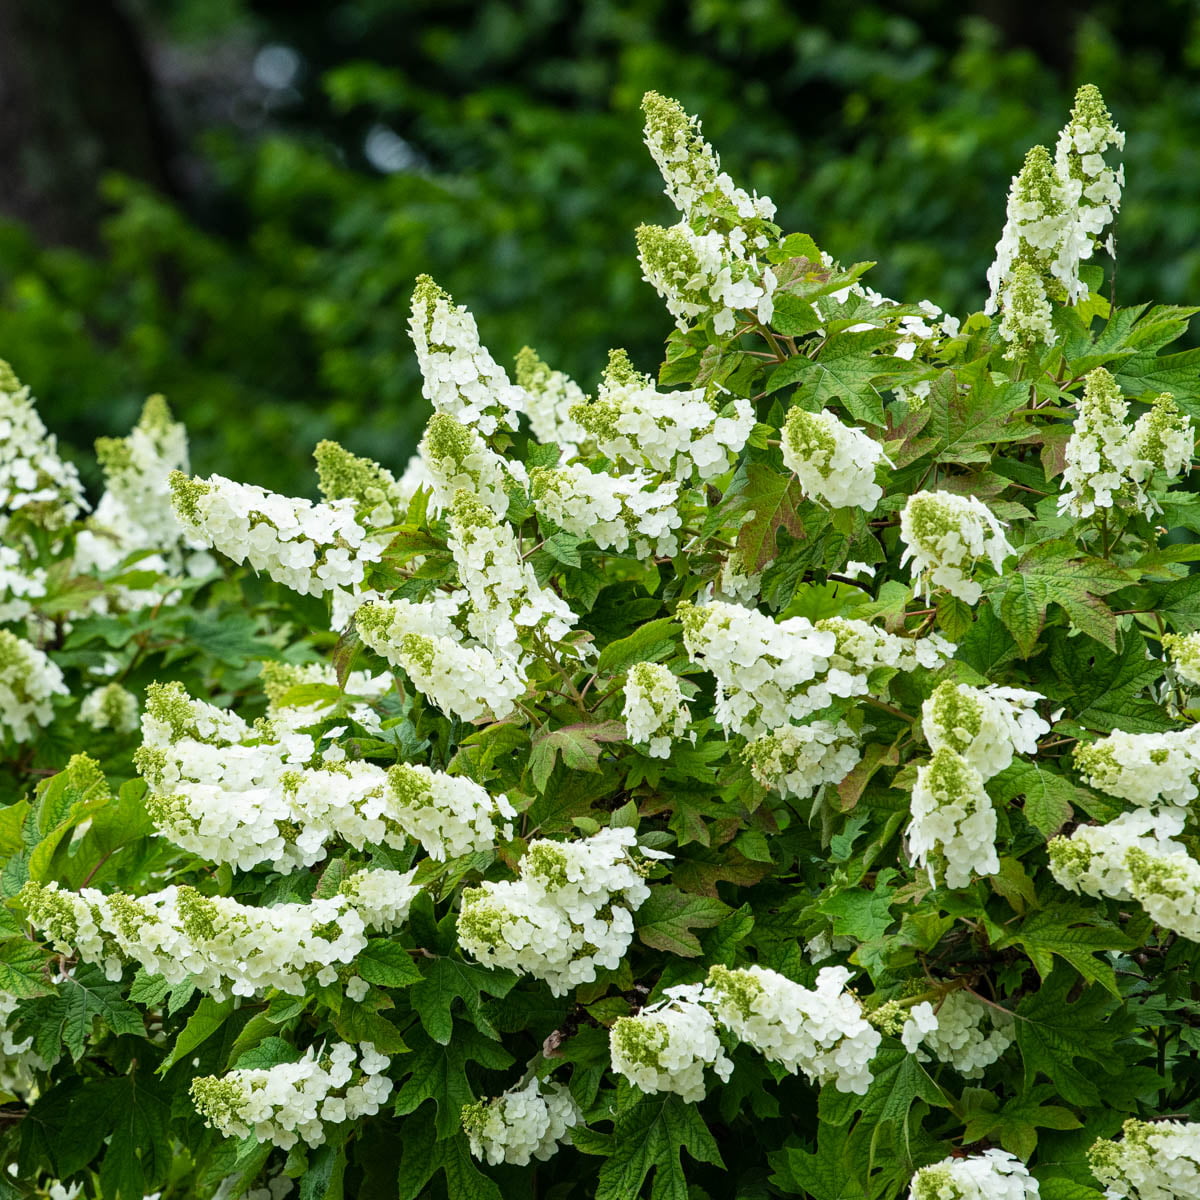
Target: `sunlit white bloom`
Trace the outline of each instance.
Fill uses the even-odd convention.
[[[420,445],[420,458],[426,465],[427,481],[432,490],[431,505],[436,512],[449,509],[459,491],[468,491],[500,519],[507,513],[509,503],[508,488],[512,483],[523,484],[526,480],[523,464],[516,460],[508,460],[491,449],[477,431],[447,413],[435,412],[429,421]]]
[[[570,414],[573,408],[587,402],[587,397],[579,386],[561,371],[553,370],[529,347],[524,347],[517,356],[516,373],[518,384],[525,390],[527,415],[534,436],[542,444],[558,445],[562,448],[561,462],[573,457],[587,440],[587,435]]]
[[[718,1037],[713,1016],[702,1003],[703,984],[668,987],[664,999],[643,1009],[633,1017],[619,1017],[610,1030],[610,1054],[613,1069],[645,1093],[674,1092],[688,1102],[699,1102],[706,1096],[705,1071],[711,1068],[722,1081],[727,1081],[734,1065],[725,1054]]]
[[[852,973],[844,967],[827,967],[818,973],[815,989],[805,988],[773,970],[757,966],[732,970],[717,965],[710,969],[703,1001],[720,1023],[773,1062],[778,1062],[793,1073],[800,1071],[816,1084],[833,1083],[838,1091],[864,1095],[872,1082],[870,1063],[881,1042],[881,1034],[864,1018],[860,1001],[845,987]]]
[[[1158,858],[1173,855],[1186,855],[1186,847],[1174,840],[1183,832],[1187,811],[1175,806],[1155,809],[1141,809],[1121,814],[1107,824],[1078,826],[1069,837],[1056,837],[1048,843],[1050,870],[1057,882],[1065,888],[1099,898],[1108,897],[1120,900],[1132,899],[1127,851],[1135,846]]]
[[[1200,1123],[1169,1120],[1146,1122],[1129,1119],[1123,1124],[1121,1140],[1098,1140],[1088,1151],[1088,1163],[1095,1177],[1107,1187],[1106,1200],[1191,1200],[1200,1194]]]
[[[803,799],[809,798],[826,783],[838,783],[856,766],[861,757],[859,737],[847,723],[817,720],[805,725],[787,725],[748,742],[742,754],[756,780],[765,787],[771,788],[783,795]]]
[[[984,788],[980,773],[960,755],[947,746],[934,751],[931,761],[919,768],[912,794],[912,819],[907,832],[910,860],[927,869],[932,882],[942,879],[949,888],[966,887],[974,875],[992,875],[1000,870],[996,846],[997,823],[995,810]]]
[[[882,446],[861,430],[845,425],[832,413],[826,410],[811,413],[797,406],[789,410],[782,432],[782,450],[784,465],[798,477],[801,489],[810,497],[836,508],[858,506],[870,513],[882,498],[882,489],[875,481],[876,465],[884,459]]]
[[[495,655],[484,647],[463,645],[447,636],[406,633],[386,650],[387,660],[405,670],[415,687],[437,707],[466,721],[475,721],[486,716],[499,721],[513,711],[516,701],[527,690],[524,675],[518,662],[508,657]]]
[[[90,691],[83,699],[80,705],[79,719],[98,732],[108,728],[117,733],[131,733],[139,727],[139,708],[136,696],[119,684],[113,683]]]
[[[927,601],[934,588],[942,588],[970,605],[977,604],[983,589],[973,578],[977,562],[986,559],[998,573],[1005,559],[1015,552],[1007,540],[998,521],[985,504],[975,498],[942,491],[921,491],[909,497],[901,514],[901,537],[905,544],[901,565],[911,560],[915,586],[923,590]]]
[[[1040,1193],[1038,1182],[1015,1156],[1001,1149],[988,1149],[979,1154],[963,1158],[949,1157],[936,1164],[921,1168],[913,1178],[908,1200],[1036,1200]]]
[[[571,1128],[582,1120],[579,1108],[564,1084],[552,1084],[543,1088],[535,1076],[523,1087],[514,1088],[491,1100],[465,1106],[462,1111],[462,1124],[474,1156],[493,1165],[504,1162],[524,1166],[533,1158],[543,1162],[551,1158],[561,1144],[571,1144]]]
[[[625,688],[625,705],[623,714],[629,741],[644,746],[651,757],[665,758],[669,756],[673,742],[686,734],[691,714],[683,699],[678,680],[670,669],[660,664],[638,663],[630,667]]]
[[[967,1079],[981,1078],[985,1068],[996,1062],[1013,1042],[1015,1019],[1000,1010],[989,1007],[969,992],[959,989],[948,993],[936,1007],[926,1001],[911,1008],[900,1036],[905,1047],[914,1054],[922,1045],[934,1059],[949,1064]]]
[[[455,306],[452,297],[426,275],[419,276],[412,298],[412,313],[409,326],[423,380],[422,393],[435,409],[488,436],[500,429],[515,430],[519,413],[525,408],[524,390],[513,384],[480,341],[474,318],[465,306]]]
[[[1015,754],[1036,754],[1038,738],[1049,732],[1050,726],[1033,708],[1044,697],[1034,691],[993,685],[982,689],[944,681],[922,705],[922,730],[931,749],[935,751],[943,747],[956,751],[986,780],[1009,766]]]
[[[1200,633],[1195,632],[1184,635],[1166,634],[1162,640],[1162,644],[1178,676],[1193,686],[1200,685]]]
[[[327,1048],[311,1047],[300,1060],[263,1069],[237,1069],[220,1076],[203,1076],[192,1081],[190,1095],[205,1123],[227,1137],[249,1137],[287,1149],[302,1140],[313,1148],[325,1142],[325,1125],[353,1121],[376,1114],[392,1092],[393,1082],[384,1075],[390,1060],[376,1051],[371,1043],[365,1041],[357,1048],[338,1042]]]
[[[1108,793],[1144,807],[1166,804],[1187,805],[1200,794],[1197,782],[1200,777],[1200,726],[1191,726],[1184,730],[1137,734],[1118,730],[1091,743],[1077,745],[1073,756],[1075,765],[1086,782]]]
[[[15,742],[26,742],[35,736],[38,728],[48,725],[53,718],[53,696],[69,694],[61,670],[48,656],[32,644],[7,630],[0,630],[0,742],[9,738]]]

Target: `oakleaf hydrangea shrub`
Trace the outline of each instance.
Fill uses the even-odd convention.
[[[868,263],[840,264],[727,175],[696,121],[667,97],[646,96],[646,141],[679,221],[636,231],[640,265],[674,322],[658,372],[620,349],[578,383],[526,346],[510,368],[487,349],[487,329],[428,276],[415,282],[410,328],[429,418],[416,456],[372,461],[325,441],[316,448],[315,498],[283,496],[190,464],[184,424],[155,396],[135,429],[96,447],[107,488],[92,504],[11,368],[0,367],[0,1138],[3,1197],[395,1197],[399,1200],[749,1200],[1195,1200],[1200,1193],[1200,573],[1200,503],[1189,486],[1200,400],[1197,352],[1170,352],[1196,309],[1113,305],[1123,137],[1095,88],[1083,87],[1055,147],[1034,147],[1014,177],[983,312],[957,316],[872,291]]]

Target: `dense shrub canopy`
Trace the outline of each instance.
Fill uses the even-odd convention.
[[[956,318],[928,300],[891,301],[803,234],[785,234],[769,197],[739,186],[679,103],[647,93],[644,135],[678,219],[637,230],[640,269],[676,321],[656,380],[622,348],[588,389],[526,347],[507,370],[470,312],[426,274],[413,288],[408,331],[431,414],[413,460],[381,464],[326,440],[315,449],[319,504],[189,468],[185,429],[155,396],[130,435],[96,445],[107,488],[95,509],[10,368],[0,370],[0,714],[7,806],[0,810],[0,1137],[0,1194],[104,1197],[377,1196],[435,1200],[811,1197],[860,1200],[1186,1200],[1200,1188],[1195,1010],[1200,974],[1200,875],[1192,807],[1200,791],[1192,686],[1200,686],[1200,551],[1178,537],[1200,529],[1190,473],[1200,401],[1193,352],[1169,353],[1195,309],[1112,306],[1104,278],[1123,189],[1122,134],[1090,85],[1051,145],[1032,149],[1011,183],[985,310]]]

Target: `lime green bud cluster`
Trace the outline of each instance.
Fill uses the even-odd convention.
[[[371,526],[378,527],[397,522],[407,506],[407,501],[394,475],[374,460],[352,454],[334,441],[322,440],[314,450],[321,493],[326,500],[351,499],[355,501],[359,518]]]

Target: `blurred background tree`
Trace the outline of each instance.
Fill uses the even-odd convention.
[[[1131,3],[893,0],[888,4],[769,0],[147,0],[6,0],[0,17],[0,352],[34,388],[47,421],[71,447],[128,427],[147,392],[163,391],[192,430],[195,467],[298,493],[312,491],[308,452],[325,435],[400,467],[419,433],[424,408],[405,326],[412,278],[427,270],[477,313],[484,338],[502,362],[527,343],[589,387],[611,346],[624,345],[645,370],[656,366],[670,321],[636,267],[633,229],[674,218],[640,140],[640,95],[654,87],[698,112],[732,175],[776,200],[784,227],[807,232],[841,260],[879,260],[869,282],[887,294],[928,298],[960,314],[979,307],[1010,180],[1030,143],[1054,138],[1078,82],[1096,81],[1125,130],[1127,187],[1119,224],[1118,302],[1186,302],[1200,290],[1196,200],[1200,190],[1200,8],[1194,0]]]

